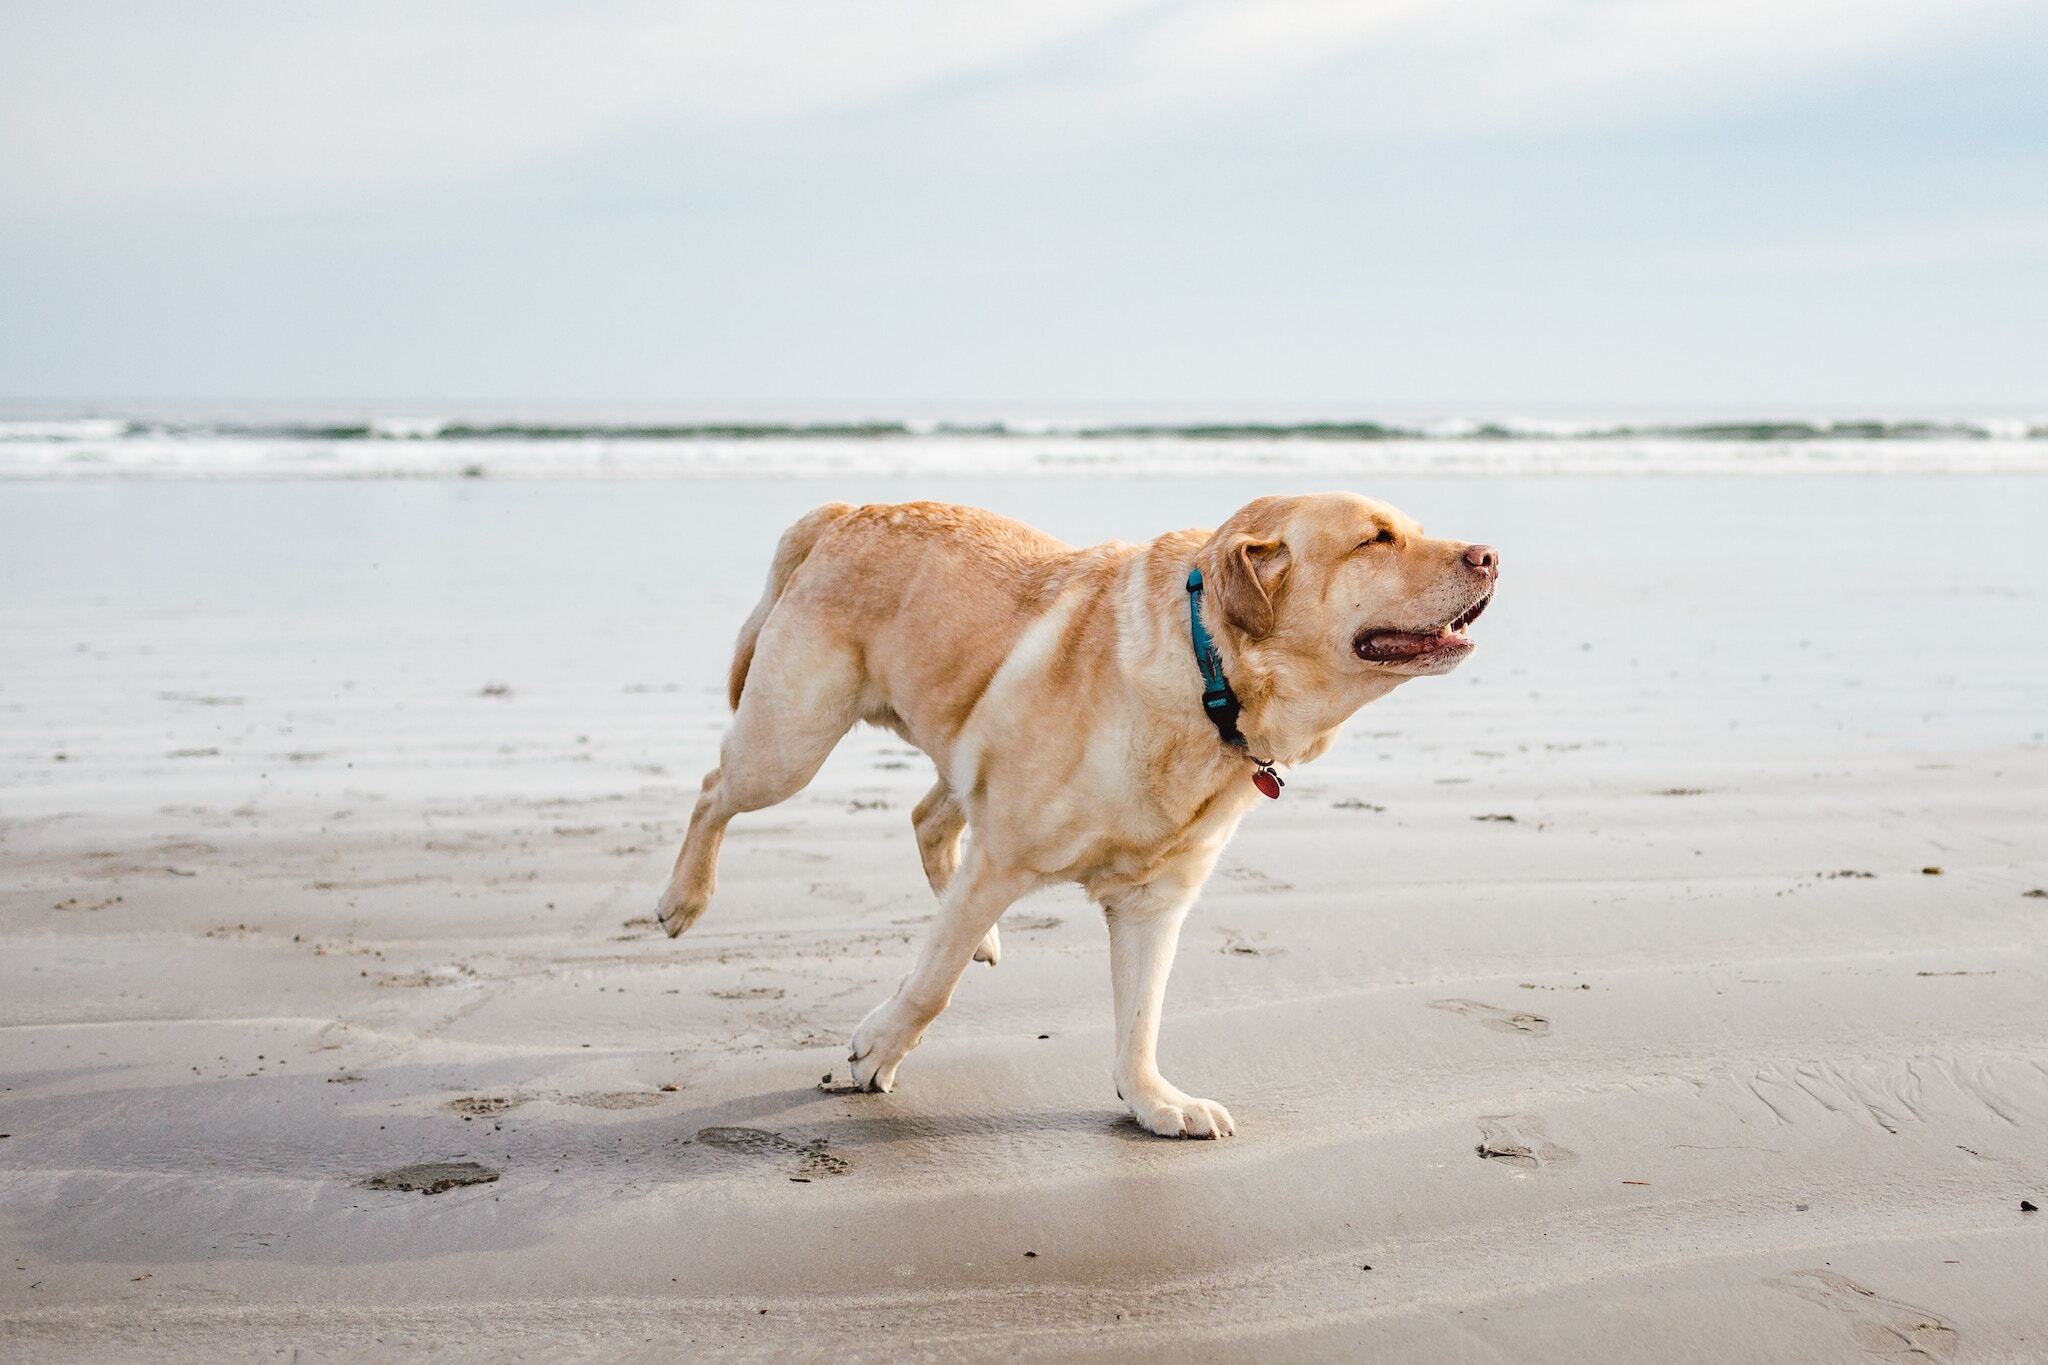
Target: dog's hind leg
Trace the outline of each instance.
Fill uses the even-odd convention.
[[[855,1087],[883,1092],[892,1089],[898,1065],[947,1005],[976,948],[1009,905],[1039,884],[1039,877],[1014,868],[993,865],[978,842],[968,848],[957,876],[949,883],[942,910],[914,966],[891,997],[868,1014],[855,1031],[849,1055]]]
[[[925,873],[932,890],[943,904],[947,889],[959,865],[962,836],[966,826],[965,815],[942,779],[919,802],[913,813],[913,824]],[[992,924],[974,954],[974,960],[996,965],[1000,955],[1000,941],[998,928]]]
[[[802,790],[856,719],[863,676],[859,659],[849,647],[831,645],[789,615],[785,604],[764,628],[734,720],[721,744],[720,763],[705,778],[668,886],[659,901],[659,920],[671,937],[686,931],[702,914],[713,895],[717,859],[726,826],[735,815],[775,805]]]

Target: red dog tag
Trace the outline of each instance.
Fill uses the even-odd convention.
[[[1271,768],[1261,767],[1254,773],[1253,782],[1257,789],[1268,798],[1279,799],[1284,783]]]

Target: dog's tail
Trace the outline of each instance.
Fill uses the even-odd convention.
[[[740,630],[729,674],[728,693],[730,706],[736,711],[739,706],[759,635],[775,605],[782,595],[796,570],[808,556],[823,533],[855,508],[850,504],[834,502],[823,505],[802,517],[785,532],[777,546],[762,597]]]

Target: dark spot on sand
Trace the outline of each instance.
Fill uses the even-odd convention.
[[[408,1192],[430,1195],[465,1186],[494,1182],[500,1179],[500,1173],[472,1161],[422,1163],[393,1169],[368,1176],[357,1182],[361,1188]]]
[[[1513,814],[1495,813],[1488,813],[1469,817],[1475,822],[1517,823],[1517,818]]]
[[[1817,873],[1816,876],[1823,879],[1874,879],[1876,874],[1869,871],[1849,869],[1839,870],[1840,871]]]
[[[2023,1213],[2031,1213],[2039,1211],[2037,1206],[2032,1202],[2023,1198],[2020,1202],[2020,1211]]]
[[[503,699],[511,697],[512,693],[511,687],[505,683],[492,682],[484,685],[478,692],[478,697]]]
[[[1929,876],[1939,876],[1944,874],[1944,868],[1934,865],[1928,865],[1921,868],[1921,874]]]
[[[1705,789],[1694,787],[1673,787],[1661,790],[1659,795],[1670,797],[1680,797],[1695,796],[1705,794]]]
[[[1353,798],[1349,798],[1333,803],[1333,809],[1346,810],[1361,810],[1374,813],[1385,813],[1385,806]]]
[[[2048,888],[2032,888],[2022,893],[2023,898],[2048,899]]]
[[[851,1163],[826,1151],[829,1140],[822,1138],[799,1142],[780,1133],[748,1127],[718,1126],[697,1130],[692,1142],[741,1157],[757,1159],[796,1159],[796,1175],[805,1178],[846,1174],[852,1169]]]

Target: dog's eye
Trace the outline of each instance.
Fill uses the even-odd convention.
[[[1360,549],[1372,545],[1394,544],[1396,537],[1390,528],[1381,528],[1373,538],[1361,544]]]

